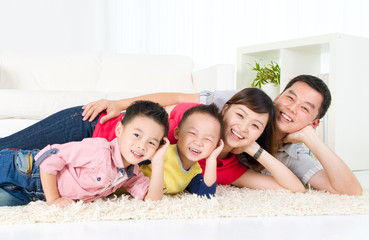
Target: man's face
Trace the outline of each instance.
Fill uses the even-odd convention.
[[[275,99],[276,113],[276,118],[277,130],[282,134],[287,134],[299,131],[300,130],[308,125],[312,125],[314,127],[318,126],[319,122],[319,119],[316,119],[320,108],[323,101],[323,96],[318,92],[307,84],[303,82],[295,82],[291,87],[287,89],[282,93]]]

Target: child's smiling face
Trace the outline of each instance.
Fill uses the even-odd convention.
[[[196,162],[200,160],[208,157],[214,150],[217,146],[220,138],[220,130],[221,126],[217,119],[212,116],[208,114],[199,112],[195,112],[188,117],[182,124],[180,128],[177,127],[174,132],[175,138],[178,140],[177,145],[178,151],[181,159],[187,159],[191,161]]]
[[[128,123],[123,125],[119,122],[116,128],[116,134],[118,138],[119,148],[123,159],[123,163],[125,167],[131,164],[137,164],[145,160],[151,159],[157,150],[164,135],[164,127],[152,119],[148,117],[142,116],[137,116]]]

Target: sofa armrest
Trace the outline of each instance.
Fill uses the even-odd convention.
[[[230,64],[219,64],[204,69],[196,70],[192,71],[192,77],[195,88],[197,92],[204,90],[208,90],[212,91],[217,90],[232,90],[236,88],[235,69],[234,65]]]

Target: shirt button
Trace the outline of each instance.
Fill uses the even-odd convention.
[[[100,181],[101,179],[101,177],[99,177],[98,176],[97,181]]]
[[[56,149],[52,149],[51,152],[52,154],[56,154],[57,153]]]

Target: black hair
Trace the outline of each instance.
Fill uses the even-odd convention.
[[[321,79],[317,77],[310,75],[300,75],[290,80],[286,86],[283,91],[284,92],[294,84],[297,82],[303,82],[307,84],[312,88],[321,94],[323,98],[323,101],[319,109],[318,115],[317,115],[316,119],[321,119],[326,113],[331,103],[331,94],[329,89],[325,82]]]
[[[276,151],[275,120],[276,111],[272,100],[265,92],[258,88],[246,88],[233,95],[231,99],[227,101],[224,107],[229,108],[230,105],[235,104],[240,104],[245,106],[254,112],[259,113],[267,113],[269,117],[267,124],[262,134],[256,141],[259,145],[272,155],[274,155]],[[246,153],[238,154],[238,160],[245,165],[257,171],[261,171],[265,168],[257,161],[253,157]]]
[[[164,108],[157,103],[150,101],[139,100],[134,102],[126,109],[126,113],[121,121],[122,125],[127,124],[136,118],[136,117],[141,116],[147,117],[152,119],[160,125],[164,126],[164,136],[168,135],[169,128],[168,115]]]

